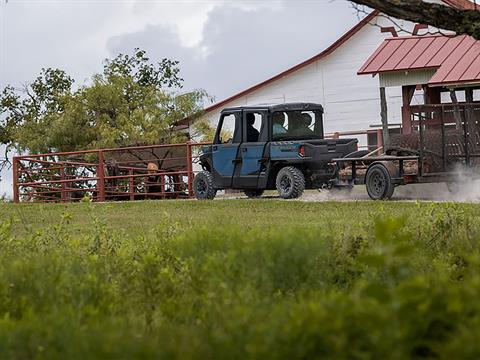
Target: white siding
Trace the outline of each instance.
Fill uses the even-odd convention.
[[[327,57],[300,69],[251,93],[223,106],[227,107],[243,105],[253,105],[269,103],[300,102],[313,102],[322,104],[325,109],[325,132],[369,129],[371,125],[380,124],[379,78],[366,75],[358,76],[357,72],[363,64],[389,34],[382,34],[378,26],[372,25],[366,25],[345,43]],[[401,123],[401,88],[388,88],[387,92],[389,123]],[[206,114],[204,117],[214,125],[217,123],[221,109]],[[377,18],[372,21],[384,26],[392,26],[392,22],[383,18]],[[403,23],[402,28],[413,29],[413,24]]]

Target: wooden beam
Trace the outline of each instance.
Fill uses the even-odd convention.
[[[454,116],[456,125],[456,129],[458,130],[462,129],[462,120],[459,107],[455,105],[454,110]],[[455,90],[453,89],[450,90],[450,95],[452,103],[456,105],[458,105],[458,101]]]
[[[402,99],[403,103],[402,110],[402,134],[409,134],[412,132],[411,115],[410,106],[415,90],[416,86],[412,85],[413,86],[402,86]]]
[[[387,103],[385,87],[380,87],[380,91],[381,111],[382,133],[383,141],[383,145],[385,150],[387,149],[390,142],[389,139],[388,118],[388,114]]]

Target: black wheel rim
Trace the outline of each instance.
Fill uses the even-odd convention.
[[[385,176],[378,171],[374,171],[376,172],[373,172],[370,178],[369,184],[370,192],[376,197],[380,197],[384,194],[386,186],[386,181]]]
[[[198,195],[205,195],[207,191],[207,186],[206,182],[203,179],[199,179],[196,184],[195,190]]]
[[[290,192],[292,186],[292,182],[289,176],[285,175],[281,178],[280,183],[280,188],[283,194],[286,194]]]

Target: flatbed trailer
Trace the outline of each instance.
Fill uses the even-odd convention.
[[[381,155],[377,155],[380,149],[362,156],[339,158],[333,159],[337,169],[337,177],[333,180],[333,184],[360,185],[366,185],[367,191],[370,197],[375,200],[390,199],[394,192],[394,187],[417,183],[447,183],[450,189],[454,188],[453,184],[460,184],[466,180],[480,180],[480,142],[478,117],[480,106],[477,102],[473,104],[448,104],[423,106],[419,107],[420,112],[412,113],[413,132],[406,134],[399,134]]]

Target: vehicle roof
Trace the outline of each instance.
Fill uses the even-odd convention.
[[[227,112],[233,111],[248,110],[269,110],[270,112],[281,111],[301,111],[299,110],[306,111],[317,111],[319,110],[323,112],[323,108],[321,104],[300,102],[295,103],[270,104],[261,104],[249,106],[245,106],[229,107],[222,110],[222,113]]]

